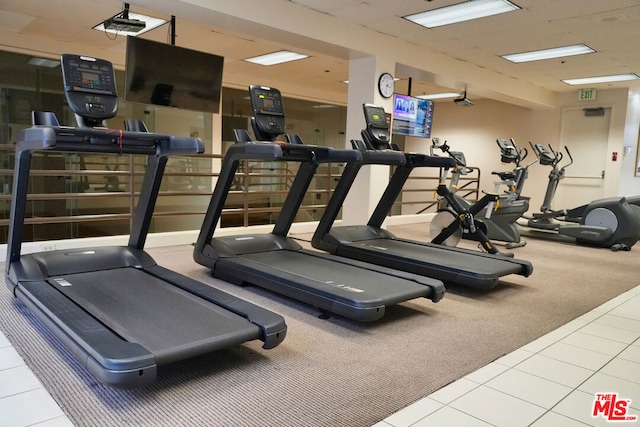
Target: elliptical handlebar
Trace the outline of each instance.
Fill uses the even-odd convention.
[[[539,162],[539,157],[535,157],[537,158],[535,159],[530,162],[526,164],[525,169],[527,169],[532,165]]]
[[[555,151],[552,145],[550,144],[548,144],[549,150],[550,148],[551,153],[553,153],[554,159],[552,165],[553,166],[555,166],[561,162],[564,156],[562,152],[560,151]]]
[[[564,148],[568,156],[569,156],[570,162],[562,167],[561,169],[564,170],[564,169],[572,164],[573,164],[574,160],[568,147],[566,146],[564,146]]]
[[[511,143],[512,141],[513,146],[517,148],[519,158],[517,164],[515,165],[519,167],[521,162],[527,158],[529,152],[526,147],[521,148],[518,148],[513,138],[510,138]],[[524,153],[524,155],[521,154]]]

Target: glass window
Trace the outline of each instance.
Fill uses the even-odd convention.
[[[33,158],[32,171],[37,171],[30,180],[25,241],[128,234],[131,220],[145,166],[145,158],[140,156],[107,156],[83,153],[36,153]],[[121,101],[117,117],[106,121],[111,128],[123,128],[125,118],[143,120],[151,132],[196,136],[202,139],[206,148],[205,155],[169,159],[151,229],[152,232],[189,230],[199,229],[207,207],[222,155],[234,141],[233,129],[249,129],[251,113],[247,90],[224,88],[222,96],[222,129],[214,130],[212,114],[124,102],[124,71],[115,71]],[[62,125],[76,125],[75,117],[66,104],[59,65],[50,68],[28,64],[32,56],[0,51],[0,203],[0,243],[6,243],[13,172],[15,141],[20,131],[31,126],[31,111],[53,111]],[[297,169],[297,164],[246,162],[240,169],[228,200],[228,211],[223,217],[223,226],[274,223]],[[299,135],[306,144],[345,148],[346,107],[285,97],[288,132]],[[341,171],[341,165],[322,165],[312,184],[296,221],[318,220]],[[223,145],[214,144],[214,133],[220,136]]]

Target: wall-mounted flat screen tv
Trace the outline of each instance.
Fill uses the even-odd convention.
[[[220,56],[177,46],[129,36],[127,42],[125,73],[125,101],[173,107],[205,112],[219,113],[224,58]]]
[[[404,95],[396,94],[394,98],[392,129],[393,134],[409,136],[429,138],[431,134],[431,130],[433,117],[434,101]]]

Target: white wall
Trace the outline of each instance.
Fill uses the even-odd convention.
[[[500,151],[495,139],[502,138],[513,138],[520,147],[528,147],[528,140],[556,142],[560,131],[560,116],[547,110],[536,111],[488,99],[474,99],[474,107],[461,107],[449,100],[437,102],[434,111],[434,118],[431,136],[447,141],[453,151],[464,151],[468,165],[481,169],[481,191],[493,191],[494,181],[498,178],[490,172],[513,169],[513,165],[505,165],[500,162]],[[404,148],[414,151],[428,152],[431,141],[417,138],[407,138]],[[544,185],[540,188],[529,180],[525,186],[524,195],[532,196],[537,193],[544,194]],[[532,207],[540,207],[542,196],[540,202],[532,201]],[[545,168],[542,180],[546,183],[547,170]],[[531,130],[539,129],[543,131],[535,133]],[[535,175],[532,166],[530,175]],[[527,160],[536,156],[531,155]],[[534,120],[540,124],[535,125]],[[533,115],[539,116],[534,119]]]
[[[637,166],[638,154],[638,145],[640,141],[639,135],[640,123],[640,92],[631,92],[628,98],[627,111],[624,130],[623,139],[624,146],[622,150],[622,159],[620,185],[620,194],[627,196],[640,194],[640,176],[635,176],[635,170]],[[628,152],[624,151],[626,147]]]
[[[453,151],[463,151],[469,165],[481,168],[481,190],[492,191],[495,178],[490,172],[511,169],[513,165],[506,166],[500,162],[500,152],[496,142],[496,138],[514,138],[519,147],[528,147],[528,141],[552,145],[556,147],[561,145],[562,119],[566,108],[591,108],[603,106],[612,108],[611,123],[607,152],[619,152],[618,162],[612,162],[609,155],[606,164],[605,196],[640,194],[640,177],[634,176],[640,118],[640,92],[628,95],[627,90],[599,90],[595,101],[578,101],[577,92],[558,95],[558,108],[552,109],[535,110],[486,99],[474,99],[474,107],[461,107],[450,101],[438,101],[435,106],[432,136],[447,141]],[[529,170],[529,178],[524,187],[523,195],[531,197],[531,211],[538,211],[544,197],[549,169],[534,164]],[[428,152],[431,140],[416,138],[406,138],[405,147],[408,151]],[[624,146],[632,146],[631,154],[624,157]],[[559,198],[553,206],[573,207],[563,205]],[[534,160],[535,156],[531,153],[524,163]],[[596,176],[601,171],[592,171]]]

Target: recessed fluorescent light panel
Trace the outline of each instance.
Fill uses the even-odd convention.
[[[592,84],[605,83],[618,82],[632,80],[640,79],[640,76],[634,73],[630,73],[628,74],[613,75],[607,76],[593,77],[561,80],[565,83],[571,85],[588,85]]]
[[[411,21],[428,28],[432,28],[494,15],[508,12],[520,9],[518,6],[506,0],[473,0],[406,16],[404,18]]]
[[[284,50],[250,58],[244,59],[245,61],[258,64],[267,66],[272,65],[303,59],[308,57],[308,55],[304,55],[299,53]]]
[[[447,93],[428,94],[416,96],[418,98],[431,100],[440,99],[453,98],[460,97],[462,93],[458,93],[451,92]]]
[[[54,68],[60,65],[60,61],[43,58],[37,57],[32,57],[26,62],[31,65],[49,68]]]
[[[583,44],[569,46],[519,53],[500,56],[503,58],[514,63],[518,63],[542,60],[585,54],[596,52],[593,49]]]
[[[121,29],[115,29],[105,28],[105,22],[109,21],[104,21],[93,27],[93,29],[106,32],[120,35],[124,35],[137,36],[144,33],[156,28],[166,23],[167,21],[162,19],[149,16],[137,13],[132,12],[128,12],[128,20],[136,20],[141,21],[145,23],[145,27],[137,31],[129,31]],[[111,18],[116,18],[122,16],[119,14]]]

